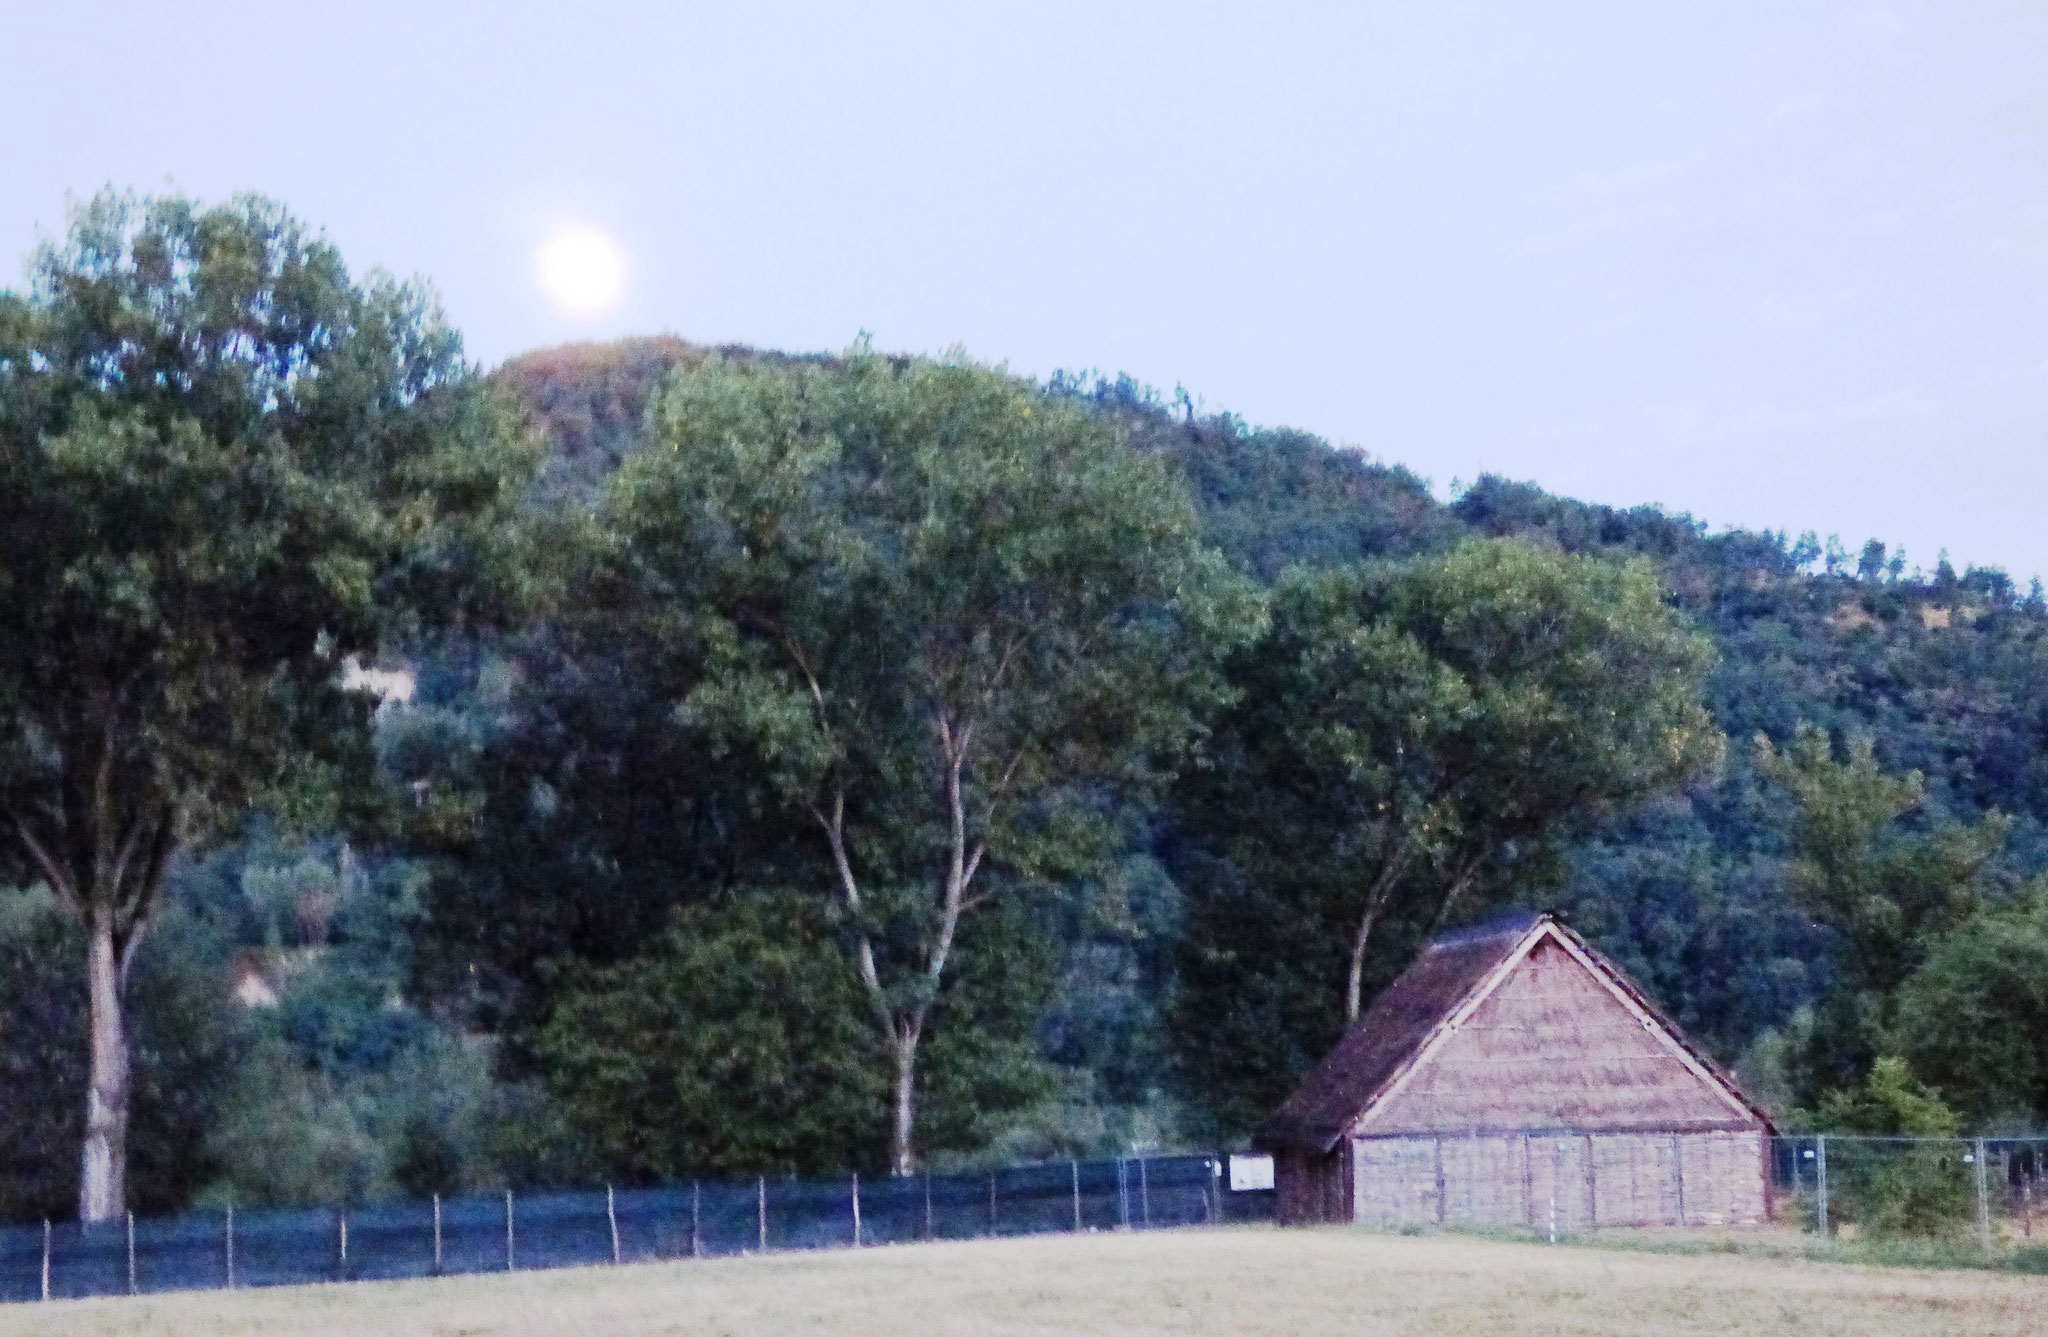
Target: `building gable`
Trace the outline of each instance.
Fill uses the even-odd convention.
[[[1559,1129],[1657,1131],[1757,1129],[1766,1123],[1729,1083],[1688,1047],[1615,970],[1551,921],[1545,920],[1454,1010],[1359,1114],[1351,1130],[1361,1136]]]

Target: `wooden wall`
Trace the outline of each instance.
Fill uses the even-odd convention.
[[[1352,1142],[1353,1220],[1384,1227],[1452,1225],[1549,1228],[1553,1218],[1560,1233],[1613,1226],[1754,1224],[1769,1216],[1766,1150],[1762,1131],[1740,1132],[1559,1134],[1369,1137]]]

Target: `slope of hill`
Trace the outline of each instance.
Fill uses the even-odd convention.
[[[1675,603],[1714,635],[1723,656],[1710,688],[1714,713],[1732,743],[1721,781],[1635,814],[1580,844],[1567,887],[1549,898],[1650,984],[1684,1023],[1730,1058],[1815,995],[1824,948],[1817,933],[1792,906],[1785,887],[1783,817],[1759,790],[1748,741],[1760,733],[1782,740],[1802,721],[1872,737],[1886,767],[1923,771],[1936,804],[1959,817],[1998,808],[2019,818],[2008,871],[2014,877],[2048,863],[2048,604],[1993,569],[1907,571],[1904,556],[1874,539],[1852,554],[1832,539],[1733,529],[1713,534],[1688,516],[1648,505],[1625,510],[1552,496],[1535,485],[1485,476],[1446,504],[1409,470],[1291,429],[1256,429],[1227,414],[1199,416],[1130,380],[1060,375],[1048,387],[1121,419],[1138,442],[1171,458],[1193,487],[1210,539],[1244,569],[1268,580],[1290,563],[1320,564],[1436,550],[1471,532],[1544,538],[1574,553],[1647,557],[1661,566]],[[648,396],[666,370],[710,351],[672,338],[529,352],[496,374],[521,397],[582,479],[590,480],[635,441]]]

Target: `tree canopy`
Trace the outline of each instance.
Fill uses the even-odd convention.
[[[340,788],[324,783],[361,755],[372,702],[343,686],[349,657],[372,657],[413,618],[460,619],[484,535],[521,497],[532,456],[472,372],[428,291],[380,276],[354,283],[333,246],[273,204],[253,197],[210,208],[177,197],[139,201],[107,192],[74,210],[66,240],[37,252],[26,292],[0,297],[0,817],[7,868],[21,881],[43,880],[87,929],[92,1056],[81,1190],[81,1214],[95,1220],[120,1211],[130,1072],[120,997],[171,857],[182,845],[228,828],[253,805],[334,804]]]
[[[1158,784],[1224,693],[1219,657],[1256,625],[1257,601],[1202,543],[1185,492],[1099,418],[1000,372],[957,358],[941,362],[881,358],[858,346],[836,365],[787,368],[719,359],[677,375],[655,404],[651,446],[624,461],[613,497],[634,581],[665,596],[637,604],[694,647],[701,675],[677,706],[717,746],[752,757],[823,844],[855,969],[891,1068],[892,1165],[901,1174],[913,1166],[918,1052],[972,913],[988,900],[1071,878],[1101,849],[1099,785],[1130,792]]]

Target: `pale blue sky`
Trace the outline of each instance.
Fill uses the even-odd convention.
[[[1712,521],[1903,541],[1910,554],[2047,572],[2048,392],[2048,4],[1782,1],[1318,5],[473,3],[100,3],[89,12],[16,0],[0,32],[0,252],[18,256],[61,223],[64,191],[173,182],[204,197],[258,188],[328,228],[353,265],[429,275],[481,360],[560,340],[647,331],[799,349],[840,347],[865,327],[887,348],[933,352],[953,343],[1024,372],[1119,368],[1259,422],[1297,425],[1412,466],[1442,488],[1488,469],[1607,503],[1661,502]],[[628,254],[628,297],[603,317],[566,317],[536,287],[534,250],[571,223],[609,231]]]

